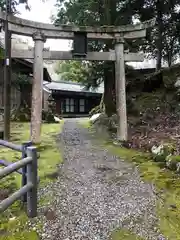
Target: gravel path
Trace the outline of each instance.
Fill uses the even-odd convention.
[[[52,197],[51,205],[54,215],[50,220],[44,219],[44,223],[42,239],[58,240],[107,240],[112,230],[123,227],[131,230],[145,239],[164,239],[160,234],[156,228],[156,224],[157,220],[154,213],[155,201],[155,196],[153,193],[153,187],[149,184],[142,182],[139,176],[137,169],[132,165],[109,153],[99,146],[94,146],[91,140],[91,137],[87,130],[80,127],[75,120],[71,119],[66,121],[62,135],[62,139],[64,147],[64,163],[60,169],[60,176],[56,182],[45,190]]]

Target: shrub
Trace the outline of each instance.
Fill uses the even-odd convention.
[[[54,116],[51,110],[47,111],[43,110],[42,113],[42,120],[47,123],[55,123]]]

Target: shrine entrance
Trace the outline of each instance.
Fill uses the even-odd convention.
[[[146,36],[146,29],[153,26],[155,24],[154,20],[135,25],[115,26],[90,27],[86,26],[79,27],[66,25],[56,26],[27,20],[9,15],[8,18],[8,28],[11,34],[25,35],[33,38],[34,42],[34,48],[31,50],[12,50],[11,54],[12,58],[33,59],[33,73],[32,96],[31,123],[31,140],[35,143],[40,142],[41,120],[42,116],[43,76],[43,60],[76,60],[99,61],[111,61],[115,62],[116,95],[116,103],[118,120],[117,139],[121,141],[127,140],[127,124],[126,101],[125,70],[125,62],[139,62],[144,60],[143,54],[139,53],[124,52],[124,44],[126,40],[133,40],[138,38],[142,38]],[[67,39],[74,40],[74,48],[72,52],[56,51],[43,51],[46,39]],[[94,39],[108,40],[114,40],[115,46],[114,50],[107,52],[88,52],[87,45],[89,40],[96,40]],[[0,18],[2,22],[6,21],[5,13],[0,12]]]

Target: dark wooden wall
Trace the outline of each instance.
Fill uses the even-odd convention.
[[[70,95],[59,92],[58,94],[53,94],[53,98],[56,103],[56,110],[57,114],[62,114],[79,115],[88,115],[92,108],[93,108],[99,104],[101,99],[101,94],[99,94],[92,96],[83,95],[79,95],[76,93]],[[74,99],[74,112],[66,112],[65,109],[65,100],[66,98],[70,98]],[[85,110],[84,112],[80,112],[79,105],[79,101],[80,99],[84,99],[85,101]],[[61,108],[63,104],[63,109],[61,109]]]

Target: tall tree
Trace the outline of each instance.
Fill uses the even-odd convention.
[[[180,15],[178,10],[179,0],[157,0],[153,1],[149,0],[131,0],[127,2],[131,2],[132,14],[136,16],[141,21],[145,21],[155,17],[156,21],[156,26],[148,32],[146,40],[144,43],[143,50],[147,52],[151,57],[155,57],[157,61],[156,64],[156,70],[160,70],[163,58],[168,61],[170,66],[175,55],[177,55],[178,50],[177,47],[177,42],[179,42],[180,28]],[[127,4],[124,6],[125,10],[128,6]]]
[[[103,81],[102,76],[102,70],[103,62],[99,62],[81,61],[77,61],[74,60],[70,61],[58,61],[56,64],[54,69],[57,75],[58,74],[59,75],[59,79],[62,80],[68,81],[77,82],[84,84],[87,88],[93,87],[96,88]],[[98,69],[98,71],[95,70]]]
[[[163,33],[163,40],[162,44],[163,46],[162,55],[163,59],[167,62],[169,67],[172,65],[175,60],[179,57],[180,51],[179,45],[180,43],[180,12],[177,12],[176,9],[172,9],[172,10],[169,15],[166,15],[163,21],[164,28]]]
[[[88,25],[96,26],[105,25],[119,25],[126,24],[132,22],[131,15],[125,13],[121,14],[121,4],[125,1],[121,0],[95,0],[97,1],[91,0],[76,0],[72,1],[62,0],[57,0],[57,4],[58,12],[55,24],[65,24]],[[99,64],[92,62],[92,67],[96,70],[93,72],[100,73],[96,75],[104,74],[98,79],[92,79],[92,83],[97,82],[95,81],[101,79],[103,75],[105,94],[104,95],[104,100],[106,112],[108,115],[112,115],[115,111],[115,105],[114,100],[115,84],[114,63],[107,62],[99,63]],[[114,47],[112,40],[108,41],[93,41],[89,42],[89,50],[99,51],[104,50],[108,51]]]
[[[30,9],[28,4],[28,0],[11,0],[11,10],[13,13],[17,13],[17,6],[20,4],[25,4],[26,9],[28,10]],[[4,12],[6,5],[6,0],[0,0],[0,7]]]
[[[60,79],[67,81],[78,82],[84,82],[86,77],[87,77],[89,68],[88,67],[88,62],[82,61],[58,61],[55,66],[55,73],[59,75]]]

